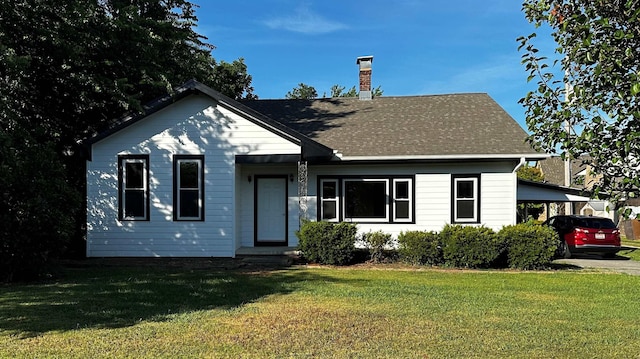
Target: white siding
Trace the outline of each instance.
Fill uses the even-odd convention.
[[[236,186],[243,183],[242,178],[236,174],[235,155],[290,154],[300,154],[299,146],[215,104],[209,97],[195,95],[184,99],[140,121],[93,145],[92,160],[87,163],[87,255],[91,257],[112,256],[234,256],[237,245],[235,231],[243,225],[234,220],[240,212],[236,207],[236,203],[246,203],[245,198],[239,194],[236,199]],[[173,169],[172,159],[175,154],[204,154],[205,168],[205,220],[201,222],[173,222]],[[118,181],[117,166],[118,154],[149,154],[150,180],[150,221],[118,221],[117,185]]]
[[[392,234],[395,238],[400,232],[412,230],[440,231],[446,224],[451,223],[451,182],[452,174],[480,174],[481,188],[480,193],[481,207],[480,212],[481,224],[498,231],[504,225],[516,224],[516,176],[512,172],[514,164],[507,162],[474,162],[455,164],[420,164],[375,166],[371,165],[349,166],[322,166],[311,169],[309,175],[308,193],[310,197],[309,204],[309,215],[311,219],[317,219],[317,176],[338,176],[351,175],[355,176],[398,175],[415,175],[414,189],[415,223],[358,223],[359,234],[380,230]]]
[[[482,224],[495,230],[499,230],[506,225],[511,225],[516,223],[516,206],[517,202],[516,197],[517,188],[516,175],[512,173],[484,173],[481,178],[481,220]]]

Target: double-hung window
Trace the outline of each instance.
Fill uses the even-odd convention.
[[[452,223],[480,223],[480,198],[479,187],[480,177],[476,175],[472,176],[454,176],[452,179],[452,200],[453,204],[452,213]]]
[[[413,188],[411,179],[401,179],[393,179],[393,222],[412,222],[412,190]]]
[[[174,220],[200,221],[204,219],[204,157],[200,155],[176,155],[174,158]]]
[[[321,192],[320,200],[321,214],[321,219],[325,221],[338,221],[338,217],[339,205],[340,207],[338,180],[334,179],[324,179],[320,180]]]
[[[346,221],[370,223],[377,222],[392,223],[396,222],[411,223],[413,219],[413,179],[409,177],[371,176],[363,177],[345,176],[343,177],[328,177],[319,179],[319,199],[318,208],[319,214],[318,219],[326,221]]]
[[[118,164],[119,202],[118,215],[120,220],[140,220],[144,221],[149,220],[149,155],[123,155],[118,157]]]

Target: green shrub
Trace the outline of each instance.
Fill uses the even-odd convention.
[[[506,245],[507,264],[510,268],[525,269],[540,269],[547,268],[553,259],[557,246],[557,234],[551,227],[528,224],[519,224],[505,227],[497,234]]]
[[[378,263],[383,262],[385,258],[385,250],[392,245],[392,238],[390,234],[385,233],[381,231],[377,231],[375,232],[370,232],[363,235],[363,240],[369,250],[370,255],[373,262]]]
[[[406,262],[412,264],[418,264],[437,265],[443,263],[441,243],[438,233],[433,231],[408,231],[406,232],[402,232],[398,237],[398,253],[401,259]]]
[[[499,257],[504,247],[492,229],[482,226],[478,227],[474,226],[446,225],[440,233],[443,246],[443,257],[445,265],[453,267],[478,268],[488,268],[495,264]]]
[[[317,222],[307,221],[302,224],[301,229],[295,233],[299,240],[298,248],[306,259],[312,262],[316,262],[321,264],[340,265],[346,265],[352,260],[355,250],[355,244],[357,229],[356,224],[344,223],[335,224],[328,222]]]

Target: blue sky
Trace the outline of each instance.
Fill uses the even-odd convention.
[[[255,92],[261,99],[284,98],[285,94],[301,82],[315,87],[320,95],[330,92],[331,85],[339,84],[348,88],[358,84],[357,56],[374,55],[372,82],[374,87],[381,86],[385,96],[421,95],[451,93],[486,92],[525,128],[523,108],[517,103],[533,85],[526,82],[527,74],[520,62],[521,54],[517,50],[517,38],[537,30],[524,19],[519,0],[453,0],[341,1],[328,0],[318,1],[274,0],[270,1],[218,1],[194,0],[200,7],[197,11],[199,21],[197,31],[206,36],[216,48],[213,52],[214,58],[230,62],[240,57],[244,58],[252,77]]]

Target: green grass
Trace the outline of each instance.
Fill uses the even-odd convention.
[[[627,257],[635,261],[640,261],[640,250],[637,250],[633,251],[623,251],[618,253],[619,256]],[[622,245],[625,246],[636,247],[640,248],[640,241],[636,240],[630,240],[623,238],[621,242]]]
[[[385,358],[517,357],[526,358],[631,358],[640,354],[640,277],[591,271],[564,270],[541,272],[388,269],[354,268],[340,269],[299,267],[286,270],[247,272],[232,270],[134,267],[108,268],[72,268],[64,270],[62,279],[49,283],[8,285],[0,286],[0,357],[56,358],[182,357],[275,358],[349,358],[358,357]]]

